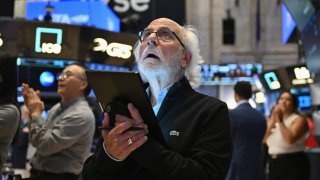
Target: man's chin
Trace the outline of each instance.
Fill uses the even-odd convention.
[[[170,69],[163,68],[157,67],[153,68],[140,68],[139,71],[140,72],[145,76],[148,77],[164,77],[171,76],[172,73],[171,73]]]
[[[58,88],[57,92],[60,96],[63,92],[63,90]]]
[[[145,63],[139,66],[139,71],[146,72],[158,71],[156,70],[159,69],[159,65],[157,64],[149,63]]]

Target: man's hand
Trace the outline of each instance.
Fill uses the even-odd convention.
[[[27,84],[23,83],[22,85],[24,101],[25,101],[25,104],[29,111],[31,117],[41,117],[41,114],[44,109],[44,104],[40,99],[40,92],[38,91],[36,91]]]
[[[104,139],[104,144],[107,151],[112,157],[119,160],[123,160],[129,156],[131,152],[138,148],[142,145],[147,141],[147,137],[148,129],[146,124],[144,124],[143,120],[138,110],[129,102],[128,108],[131,115],[132,119],[118,114],[116,116],[115,123],[115,127],[111,130],[105,130],[101,133]],[[102,124],[103,127],[109,127],[109,116],[105,112],[105,117]],[[135,126],[143,128],[145,130],[135,131],[127,131],[131,126]]]

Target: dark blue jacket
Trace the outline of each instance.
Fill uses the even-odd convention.
[[[255,109],[251,107],[249,103],[243,103],[234,109],[229,111],[229,115],[231,123],[231,129],[234,149],[231,164],[226,180],[263,180],[264,176],[263,165],[261,159],[261,155],[262,141],[266,128],[266,121],[264,116],[259,112]]]

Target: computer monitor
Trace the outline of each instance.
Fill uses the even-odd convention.
[[[71,60],[58,60],[46,59],[30,58],[20,57],[16,59],[17,75],[17,83],[18,87],[17,91],[18,95],[18,102],[23,103],[24,101],[22,95],[21,97],[22,91],[21,84],[26,83],[36,90],[40,91],[42,97],[60,97],[57,93],[58,83],[57,79],[58,75],[63,69],[66,66],[76,62],[77,61]],[[89,70],[111,71],[131,71],[128,67],[115,66],[104,64],[87,62],[83,64],[85,64]],[[89,95],[91,97],[95,97],[95,96],[92,90]]]
[[[315,12],[315,9],[311,1],[309,0],[285,0],[283,1],[287,8],[290,13],[295,21],[300,32],[303,31],[304,28],[312,16]]]
[[[268,70],[270,71],[265,71],[260,74],[259,77],[260,80],[262,85],[263,85],[264,89],[269,92],[274,91],[280,91],[285,89],[285,87],[283,81],[280,76],[279,72],[276,70]]]
[[[301,38],[303,43],[304,52],[307,66],[309,70],[313,73],[320,73],[320,11],[319,11],[313,15],[310,20],[307,24],[305,28],[302,32],[301,34]]]

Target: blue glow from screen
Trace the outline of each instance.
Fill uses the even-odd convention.
[[[91,26],[98,28],[115,32],[120,32],[120,19],[105,3],[97,1],[61,1],[59,2],[51,2],[50,4],[54,7],[54,11],[52,13],[52,21],[54,22],[70,24],[82,25]],[[42,21],[44,19],[46,2],[27,2],[26,9],[26,20],[38,20]]]
[[[49,87],[53,85],[55,80],[55,76],[52,72],[48,71],[45,71],[41,73],[39,80],[40,80],[40,84],[45,87]]]
[[[282,4],[282,43],[285,44],[287,43],[289,38],[294,30],[296,26],[296,24],[288,10],[284,4]]]
[[[298,96],[299,106],[299,108],[306,108],[311,107],[311,99],[310,95],[300,95],[302,96]]]

